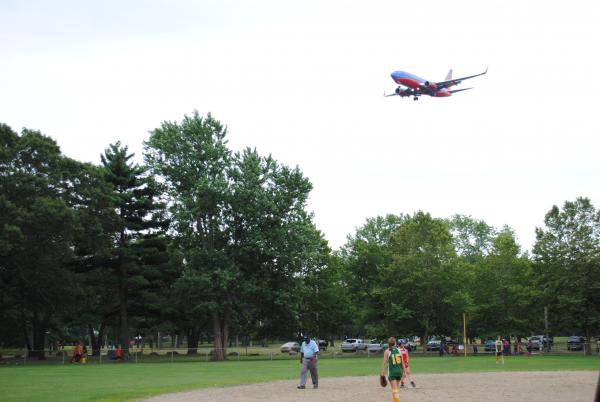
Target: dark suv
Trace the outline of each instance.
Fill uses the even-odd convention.
[[[567,341],[567,350],[571,351],[574,350],[583,350],[583,349],[585,342],[585,338],[581,336],[570,336]]]

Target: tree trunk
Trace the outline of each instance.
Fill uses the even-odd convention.
[[[103,321],[100,325],[98,337],[99,347],[97,356],[100,356],[101,350],[103,346],[107,346],[105,345],[104,334],[104,329],[105,325]]]
[[[32,326],[33,344],[33,350],[30,350],[29,357],[36,357],[40,360],[46,360],[44,351],[45,347],[45,326],[39,316],[37,312],[34,311],[33,318]]]
[[[586,326],[586,343],[584,347],[585,351],[584,352],[585,355],[592,355],[592,347],[591,338],[592,340],[591,332],[589,326]]]
[[[122,254],[125,250],[127,242],[124,228],[122,229],[120,235],[119,242],[121,250],[119,254],[117,262],[118,266],[118,278],[119,282],[118,287],[118,294],[120,305],[119,315],[120,317],[120,335],[119,337],[123,360],[127,360],[129,357],[129,342],[128,319],[127,311],[128,303],[128,285],[127,287],[128,274],[126,265],[128,260]],[[122,218],[125,214],[122,206],[119,213]]]
[[[27,322],[25,318],[25,313],[23,307],[21,310],[21,319],[22,329],[26,347],[28,351],[32,350],[32,348],[31,341],[29,336]]]
[[[225,360],[226,356],[226,350],[228,342],[229,336],[229,322],[231,314],[231,310],[230,307],[225,307],[222,319],[216,311],[212,313],[213,326],[214,346],[214,359],[218,361]]]
[[[199,332],[201,332],[194,327],[193,327],[188,330],[187,338],[188,350],[187,354],[190,355],[196,355],[199,341]]]
[[[224,360],[223,348],[222,343],[222,334],[221,321],[217,313],[213,311],[212,315],[214,344],[213,348],[214,356],[214,360],[219,361]]]
[[[121,266],[121,271],[119,287],[120,313],[120,338],[119,336],[122,352],[122,358],[126,361],[129,357],[129,340],[128,321],[127,306],[128,300],[127,296],[128,290],[126,281],[127,279],[125,271],[125,267]]]
[[[231,310],[229,307],[225,307],[225,311],[222,325],[223,333],[223,345],[224,345],[228,345],[229,335],[229,323],[231,314]],[[226,347],[224,346],[223,353],[224,357],[226,357]]]

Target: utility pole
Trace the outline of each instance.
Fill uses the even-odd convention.
[[[467,346],[466,327],[466,315],[463,311],[463,337],[464,353],[465,358],[467,355]]]

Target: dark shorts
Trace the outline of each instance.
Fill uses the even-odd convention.
[[[388,377],[388,381],[392,381],[393,380],[397,381],[401,381],[402,377],[402,376],[403,375],[397,376],[393,375],[395,376],[390,376]]]

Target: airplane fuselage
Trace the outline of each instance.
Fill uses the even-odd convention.
[[[445,97],[453,95],[447,88],[438,88],[436,84],[410,73],[403,71],[395,71],[390,75],[396,84],[406,86],[408,89],[397,88],[396,93],[401,96],[411,96],[414,91],[418,91],[435,97]]]

